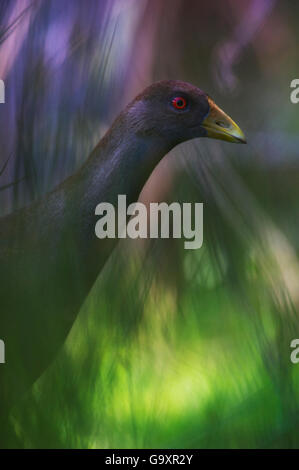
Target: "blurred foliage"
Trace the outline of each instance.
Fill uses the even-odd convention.
[[[299,333],[297,315],[299,270],[297,209],[299,193],[298,138],[298,111],[289,101],[289,82],[297,76],[298,6],[294,1],[276,2],[271,0],[212,2],[172,0],[88,1],[88,8],[83,0],[0,2],[0,75],[7,84],[6,105],[0,107],[1,168],[12,154],[0,181],[4,185],[24,177],[23,181],[1,193],[1,212],[5,213],[39,197],[77,168],[124,104],[144,86],[157,79],[178,78],[198,84],[238,121],[248,136],[249,146],[232,146],[213,141],[179,146],[156,171],[150,181],[146,198],[204,202],[204,247],[198,251],[186,252],[178,241],[171,240],[145,244],[122,241],[99,277],[76,322],[63,349],[49,369],[14,409],[11,418],[17,437],[11,445],[28,447],[115,448],[256,448],[299,447],[297,432],[299,367],[290,362],[290,343]]]

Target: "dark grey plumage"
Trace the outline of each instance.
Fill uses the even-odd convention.
[[[116,240],[96,238],[94,230],[96,219],[94,212],[97,204],[102,201],[109,202],[116,205],[118,194],[126,194],[128,203],[136,201],[145,182],[160,159],[176,145],[191,138],[211,136],[221,139],[226,131],[226,140],[240,141],[240,129],[217,107],[216,117],[211,99],[199,89],[187,83],[176,81],[162,81],[149,87],[126,107],[97,146],[81,169],[41,200],[0,220],[0,337],[5,341],[7,363],[0,366],[0,415],[5,416],[11,405],[45,370],[65,340],[85,298],[114,247]],[[173,105],[173,100],[176,96],[185,98],[186,106],[182,109],[176,109]],[[207,119],[213,109],[214,135]],[[228,124],[220,127],[216,121],[220,117]]]

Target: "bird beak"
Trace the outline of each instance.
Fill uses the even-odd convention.
[[[203,121],[201,125],[206,131],[207,136],[212,138],[237,143],[246,143],[246,139],[244,133],[234,121],[216,105],[212,99],[208,96],[208,101],[210,106],[210,110],[207,116]]]

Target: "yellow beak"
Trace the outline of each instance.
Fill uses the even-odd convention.
[[[246,143],[246,139],[244,133],[234,121],[215,104],[213,100],[209,97],[208,99],[210,107],[210,110],[207,116],[203,121],[201,125],[206,131],[208,137],[236,143]]]

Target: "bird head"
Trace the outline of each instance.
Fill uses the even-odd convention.
[[[202,137],[208,137],[236,143],[246,143],[244,134],[237,124],[223,111],[214,102],[207,94],[200,89],[186,82],[170,80],[157,82],[145,89],[129,106],[127,111],[136,132],[141,135],[147,135],[160,137],[169,142],[170,146],[195,138]]]

